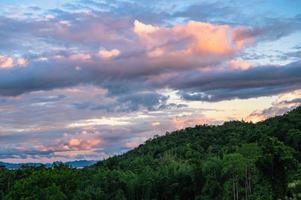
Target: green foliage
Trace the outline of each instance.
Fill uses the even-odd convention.
[[[91,167],[83,169],[72,169],[60,163],[56,163],[53,168],[47,168],[43,166],[36,168],[27,167],[19,170],[0,170],[0,200],[65,200],[69,199],[78,200],[110,200],[114,199],[149,200],[157,199],[164,200],[176,199],[191,200],[195,199],[210,200],[256,200],[301,199],[301,107],[283,116],[272,118],[256,124],[236,121],[224,123],[220,126],[212,126],[202,125],[173,132],[161,137],[157,136],[145,142],[145,144],[120,156],[116,156],[100,162]]]

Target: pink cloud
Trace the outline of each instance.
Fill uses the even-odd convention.
[[[253,42],[254,38],[250,34],[246,34],[251,31],[246,27],[232,27],[228,25],[218,25],[207,23],[191,21],[183,25],[179,25],[169,28],[144,24],[136,20],[134,23],[134,32],[139,36],[141,44],[147,49],[149,56],[161,56],[172,55],[181,56],[202,55],[200,56],[209,55],[224,56],[231,55],[239,51],[248,44]]]
[[[292,92],[282,94],[278,96],[276,100],[274,101],[270,107],[262,110],[258,110],[253,112],[248,116],[246,120],[255,122],[262,121],[268,118],[283,114],[301,105],[301,90],[297,90]]]
[[[71,60],[78,61],[83,61],[83,62],[91,59],[91,55],[90,55],[86,53],[79,53],[77,54],[72,54],[70,57]]]
[[[126,142],[124,146],[129,149],[132,149],[138,147],[139,145],[145,143],[143,142],[147,140],[147,138],[145,137],[135,137],[137,138],[132,138],[130,141]]]
[[[217,123],[216,121],[210,118],[205,117],[207,116],[193,114],[191,115],[187,115],[174,117],[172,120],[173,126],[174,127],[177,129],[181,129],[186,127],[190,127],[201,124],[212,124]]]
[[[33,144],[33,147],[37,150],[44,152],[61,153],[76,152],[79,154],[85,151],[89,151],[93,152],[95,149],[99,149],[103,144],[105,144],[104,140],[99,136],[99,132],[95,132],[94,130],[89,131],[83,130],[81,132],[69,134],[67,133],[64,134],[63,138],[58,139],[53,143],[48,145],[38,144]],[[24,150],[28,147],[23,147],[26,148],[22,150]]]
[[[140,143],[136,141],[129,141],[131,142],[127,142],[125,145],[127,148],[132,149],[138,146],[139,146]]]
[[[232,60],[228,63],[230,64],[230,68],[237,70],[246,70],[250,68],[251,66],[251,64],[246,61],[242,60]]]

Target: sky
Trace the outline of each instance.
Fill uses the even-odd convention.
[[[231,0],[152,0],[43,0],[0,0],[0,162],[45,162],[79,160],[100,160],[114,155],[123,153],[143,143],[149,138],[179,129],[200,124],[221,124],[226,121],[239,120],[257,122],[276,115],[280,115],[300,105],[301,101],[301,0],[255,0],[249,1]]]

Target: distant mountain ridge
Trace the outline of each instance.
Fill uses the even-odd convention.
[[[43,163],[13,163],[1,162],[0,160],[0,167],[4,167],[8,169],[19,169],[23,167],[37,167],[42,166],[51,167],[58,163],[62,163],[72,168],[82,168],[90,166],[96,163],[98,161],[90,160],[77,160],[73,161],[63,162]]]

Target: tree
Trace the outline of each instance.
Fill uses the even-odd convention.
[[[222,184],[222,161],[218,158],[214,157],[212,158],[211,158],[205,162],[202,169],[202,173],[204,174],[206,181],[205,185],[202,191],[202,197],[203,199],[218,200],[222,198],[223,189]]]
[[[283,199],[287,193],[288,176],[289,170],[294,168],[296,164],[296,161],[293,156],[293,149],[284,145],[284,144],[277,139],[271,137],[267,137],[261,142],[262,154],[257,162],[257,166],[260,171],[262,176],[271,184],[272,189],[272,193],[273,199]]]

